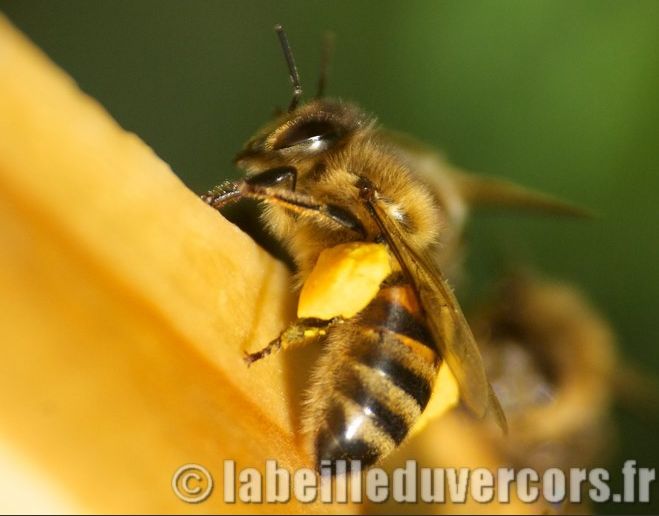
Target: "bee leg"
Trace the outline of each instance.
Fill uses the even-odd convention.
[[[240,181],[226,182],[215,187],[200,197],[204,202],[217,209],[221,208],[244,197],[280,205],[298,214],[314,217],[325,223],[329,222],[340,226],[358,233],[361,237],[365,237],[365,231],[359,219],[349,211],[337,205],[323,203],[308,195],[299,193],[295,191],[297,180],[297,171],[294,167],[284,166],[270,169]]]
[[[236,182],[226,181],[225,182],[214,187],[206,193],[200,196],[201,199],[212,207],[218,210],[227,205],[237,201],[242,197],[240,190],[240,181]]]
[[[249,177],[243,180],[235,181],[227,181],[213,188],[201,196],[202,200],[214,208],[219,209],[231,203],[238,201],[243,197],[243,185],[245,184],[260,187],[277,187],[284,184],[294,192],[297,181],[297,171],[294,167],[288,166],[284,166],[267,170]]]
[[[248,197],[279,205],[293,212],[303,216],[314,217],[324,224],[330,223],[355,232],[361,237],[365,237],[366,233],[362,223],[352,212],[338,205],[324,203],[309,195],[279,188],[267,187],[244,182],[241,187],[241,192],[244,197]]]
[[[277,338],[273,340],[264,348],[254,353],[245,353],[244,359],[248,366],[257,361],[279,350],[304,345],[316,340],[325,335],[329,326],[336,322],[336,320],[324,320],[309,318],[304,318],[297,320],[284,330]]]

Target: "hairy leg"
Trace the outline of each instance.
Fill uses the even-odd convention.
[[[338,320],[326,320],[307,318],[297,320],[289,326],[275,339],[259,351],[252,353],[245,353],[244,358],[245,362],[249,365],[281,349],[305,345],[320,338],[326,334],[329,327]]]

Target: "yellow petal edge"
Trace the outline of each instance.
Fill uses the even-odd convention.
[[[0,347],[0,449],[9,451],[0,457],[1,509],[99,512],[332,512],[351,508],[314,504],[223,505],[222,459],[237,459],[237,468],[252,466],[262,470],[266,458],[275,458],[287,470],[309,465],[295,439],[293,415],[289,412],[291,389],[282,373],[289,366],[283,357],[274,357],[248,370],[241,358],[244,349],[261,347],[277,334],[294,313],[287,270],[215,211],[204,205],[140,139],[122,130],[98,103],[81,93],[74,82],[0,16],[0,326],[3,332]],[[171,489],[172,474],[184,463],[202,463],[214,476],[215,492],[204,504],[188,505],[177,499]]]

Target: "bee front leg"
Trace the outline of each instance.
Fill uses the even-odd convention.
[[[297,320],[285,329],[277,338],[273,340],[265,347],[257,352],[244,354],[244,359],[248,366],[257,361],[281,349],[305,345],[326,335],[329,326],[336,323],[338,319],[325,320],[310,318],[303,318]]]
[[[281,206],[295,213],[315,218],[324,223],[330,223],[353,231],[363,238],[366,234],[363,226],[358,218],[347,209],[337,205],[324,203],[307,194],[296,192],[297,178],[297,170],[290,166],[283,166],[267,170],[238,181],[228,181],[217,186],[201,196],[202,200],[214,208],[218,210],[229,204],[244,198],[250,198]]]
[[[214,208],[219,209],[227,205],[237,201],[244,197],[245,189],[245,185],[262,188],[277,187],[284,187],[294,191],[297,183],[297,171],[294,167],[288,166],[284,166],[267,170],[238,181],[227,181],[213,188],[206,193],[200,196],[202,200]]]

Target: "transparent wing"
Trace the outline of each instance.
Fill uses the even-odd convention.
[[[426,315],[426,320],[430,331],[441,353],[456,379],[460,390],[460,396],[464,403],[479,417],[483,417],[490,406],[500,425],[505,428],[505,420],[502,412],[488,382],[479,350],[469,326],[450,287],[439,269],[429,256],[420,255],[408,244],[406,236],[395,220],[388,215],[382,203],[378,201],[377,194],[373,193],[366,201],[371,213],[393,253],[415,287]]]

